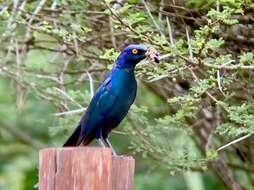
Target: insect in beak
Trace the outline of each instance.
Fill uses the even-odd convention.
[[[159,56],[159,52],[154,48],[152,47],[148,49],[146,53],[146,55],[152,62],[159,63],[159,59],[160,61]]]

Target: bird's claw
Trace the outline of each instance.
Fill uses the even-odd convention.
[[[111,148],[113,157],[114,156],[118,156],[117,155],[114,149]]]

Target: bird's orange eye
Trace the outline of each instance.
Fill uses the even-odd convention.
[[[136,49],[132,49],[132,54],[137,54],[138,52],[138,50]]]

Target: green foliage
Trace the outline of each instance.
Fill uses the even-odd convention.
[[[212,10],[208,12],[207,16],[211,18],[216,19],[220,22],[224,24],[229,25],[237,24],[238,22],[238,20],[236,19],[231,19],[230,17],[234,12],[236,10],[228,7],[224,7],[224,9],[221,13],[219,10],[219,12],[213,9]]]
[[[104,54],[105,55],[101,55],[100,58],[107,59],[107,60],[114,61],[117,57],[119,54],[120,53],[115,52],[115,51],[112,47],[111,49],[107,49]]]
[[[237,106],[230,106],[223,104],[222,103],[223,108],[228,112],[229,122],[224,123],[219,126],[216,131],[219,134],[224,136],[235,137],[246,134],[254,132],[253,128],[254,124],[253,106],[251,105],[241,104],[243,105]]]
[[[212,160],[218,157],[218,154],[216,150],[210,149],[212,150],[208,150],[206,153],[207,158]]]
[[[247,52],[242,54],[239,56],[239,59],[240,63],[244,64],[248,63],[246,64],[254,64],[254,54],[251,52]]]

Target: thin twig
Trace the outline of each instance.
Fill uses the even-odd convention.
[[[161,0],[159,4],[159,10],[158,14],[159,22],[162,22],[162,16],[161,12],[163,9],[164,4],[164,0]]]
[[[163,36],[164,36],[163,32],[161,31],[160,27],[152,15],[150,9],[145,0],[142,0],[142,2],[144,5],[149,17],[150,17],[155,26],[160,33],[162,37]]]
[[[220,12],[220,0],[217,0],[216,3],[216,8],[217,12]]]
[[[232,141],[224,145],[217,149],[217,151],[220,151],[232,145],[244,140],[252,136],[254,134],[248,134],[244,136],[243,136]]]
[[[93,79],[90,73],[88,72],[87,71],[87,75],[89,79],[90,89],[90,95],[92,99],[94,95],[94,90]]]
[[[254,65],[243,65],[239,64],[235,65],[223,65],[225,64],[221,65],[217,65],[211,64],[204,62],[203,62],[205,66],[218,69],[233,70],[239,70],[237,69],[246,70],[254,70]]]
[[[190,60],[193,61],[193,57],[192,46],[191,45],[189,33],[187,27],[185,28],[186,32],[187,41],[188,45],[189,55]]]
[[[55,91],[56,90],[66,97],[74,103],[80,108],[83,109],[84,107],[77,102],[69,95],[64,91],[61,89],[54,87]]]
[[[61,84],[61,80],[60,82],[58,78],[53,76],[47,75],[36,74],[35,76],[38,78],[51,80],[52,81],[57,82],[55,83]]]
[[[225,94],[222,89],[221,84],[220,70],[217,70],[217,81],[220,92],[225,96]]]
[[[199,85],[200,84],[200,80],[199,79],[192,69],[188,67],[188,68],[191,73],[193,77],[196,81]],[[205,92],[214,102],[218,103],[218,100],[207,91]]]
[[[168,30],[168,33],[171,46],[175,45],[174,44],[174,42],[172,30],[169,18],[168,19],[168,15],[166,18]]]
[[[114,33],[114,25],[113,20],[111,16],[109,16],[109,23],[110,31],[112,46],[115,48],[113,49],[117,49],[115,36],[114,35],[115,31]]]
[[[56,113],[52,114],[55,116],[56,116],[71,115],[79,113],[86,111],[86,108],[83,108],[79,109],[68,111]]]
[[[77,58],[79,55],[80,50],[79,52],[79,46],[76,33],[77,32],[73,31],[73,40],[76,53]]]
[[[133,27],[129,25],[124,22],[120,17],[121,16],[119,16],[113,11],[108,3],[104,0],[104,3],[109,10],[112,15],[124,26],[130,30],[131,32],[144,39],[152,44],[154,44],[153,40],[152,40],[148,37],[138,32],[132,28]]]

